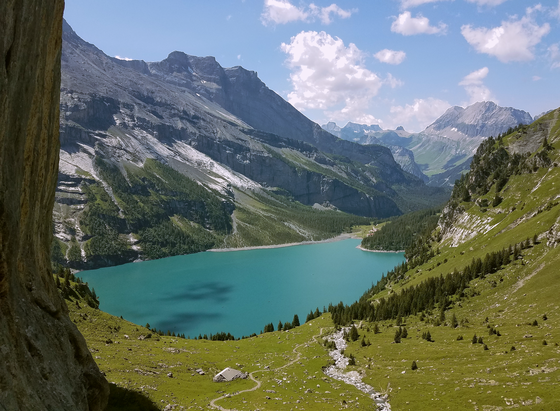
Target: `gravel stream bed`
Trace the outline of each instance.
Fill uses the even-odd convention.
[[[390,411],[391,409],[387,395],[382,395],[374,390],[371,386],[362,382],[360,373],[356,371],[344,372],[350,360],[342,354],[342,351],[346,349],[347,344],[344,338],[344,331],[348,332],[350,328],[344,328],[326,338],[329,341],[334,341],[337,348],[329,353],[335,362],[335,365],[330,366],[323,371],[328,376],[354,386],[361,391],[367,394],[375,403],[378,411]]]

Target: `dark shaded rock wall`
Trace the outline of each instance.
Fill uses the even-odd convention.
[[[0,5],[0,403],[2,410],[103,410],[107,402],[108,385],[88,351],[85,341],[69,318],[68,311],[55,286],[50,267],[51,222],[57,176],[59,147],[58,134],[59,118],[60,65],[62,18],[64,4],[63,0],[1,0]]]

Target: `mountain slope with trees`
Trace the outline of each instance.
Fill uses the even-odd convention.
[[[414,363],[417,367],[411,375],[409,365],[406,377],[399,377],[400,392],[394,393],[394,407],[404,406],[407,401],[415,401],[415,409],[429,409],[436,397],[442,407],[453,404],[455,409],[472,409],[472,403],[485,408],[522,405],[532,409],[555,409],[560,403],[557,361],[560,341],[553,331],[560,323],[560,308],[556,297],[560,289],[557,272],[560,261],[560,196],[558,186],[560,179],[560,108],[526,126],[520,126],[504,135],[487,139],[478,149],[468,174],[456,183],[451,199],[442,212],[436,229],[418,237],[406,252],[407,261],[390,272],[353,304],[328,306],[335,324],[344,325],[361,320],[370,328],[381,328],[387,345],[389,341],[400,344],[391,349],[366,329],[362,336],[377,346],[379,354],[357,344],[346,350],[358,359],[357,366],[365,367],[373,386],[387,384],[381,374],[393,375],[391,368],[403,369],[401,362]],[[413,397],[411,388],[431,380],[438,388],[427,387],[426,395]],[[403,324],[418,331],[407,339],[397,338],[398,331]],[[370,368],[372,354],[376,365]],[[479,371],[485,375],[473,378]],[[446,394],[459,391],[458,396]],[[488,392],[484,385],[492,385]],[[517,390],[524,385],[523,393]]]
[[[408,261],[389,273],[354,304],[332,303],[324,315],[312,309],[305,324],[285,331],[276,331],[273,323],[265,325],[263,334],[246,339],[222,341],[192,340],[154,334],[148,329],[108,315],[71,297],[72,316],[97,354],[97,361],[117,390],[134,386],[143,387],[138,394],[143,401],[166,405],[201,406],[220,396],[219,406],[243,410],[259,408],[290,409],[296,406],[308,409],[338,409],[345,406],[367,409],[374,405],[369,396],[324,374],[323,369],[331,360],[328,354],[333,344],[322,338],[334,328],[354,324],[346,332],[347,346],[343,354],[350,361],[346,370],[360,373],[362,381],[387,396],[392,409],[428,410],[453,408],[457,410],[522,408],[530,410],[557,409],[560,405],[559,337],[555,331],[560,327],[558,267],[560,263],[560,207],[558,186],[560,178],[560,112],[559,108],[529,126],[521,127],[480,147],[468,175],[455,186],[453,197],[441,213],[436,230],[416,236],[406,253]],[[245,372],[254,372],[260,385],[252,381],[240,380],[221,386],[224,393],[216,394],[216,386],[211,383],[212,375],[231,363],[233,357]],[[137,350],[140,343],[144,349],[160,351],[158,364]],[[132,350],[124,361],[116,351],[127,347]],[[207,376],[197,375],[196,369],[210,370]],[[491,204],[498,194],[502,201]],[[181,366],[175,366],[181,354]]]
[[[336,138],[305,117],[263,84],[254,73],[239,67],[224,69],[211,57],[195,57],[174,51],[162,62],[126,61],[112,58],[82,39],[65,23],[63,31],[59,178],[54,213],[54,229],[57,240],[53,246],[53,258],[60,263],[76,268],[89,268],[223,247],[238,247],[324,239],[334,236],[353,224],[363,224],[372,218],[383,218],[430,206],[447,198],[445,190],[426,188],[421,180],[402,170],[386,147],[364,146]]]

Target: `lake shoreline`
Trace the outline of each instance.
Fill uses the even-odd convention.
[[[337,236],[328,239],[316,241],[305,241],[301,242],[280,244],[274,245],[254,246],[235,248],[220,248],[205,250],[208,252],[226,252],[243,251],[265,249],[272,249],[288,247],[305,245],[309,245],[327,243],[335,242],[350,239],[357,239],[361,238],[352,233],[344,233]]]
[[[372,250],[364,248],[360,245],[355,248],[357,248],[363,251],[369,252],[382,253],[403,253],[406,251],[402,250],[395,251],[391,250]]]

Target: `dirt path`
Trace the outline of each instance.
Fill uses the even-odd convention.
[[[254,374],[262,372],[278,371],[290,366],[299,361],[301,357],[301,353],[297,351],[301,346],[308,344],[309,343],[303,343],[296,345],[292,352],[297,355],[294,359],[280,367],[272,369],[258,370],[252,372],[247,376],[256,383],[256,386],[250,389],[240,391],[233,394],[226,394],[218,398],[214,399],[210,401],[210,406],[221,411],[232,411],[216,404],[216,402],[226,398],[229,398],[243,393],[255,391],[261,387],[262,383],[256,379],[255,380]],[[316,341],[316,339],[322,335],[324,328],[321,328],[318,334],[312,337],[311,340]]]

